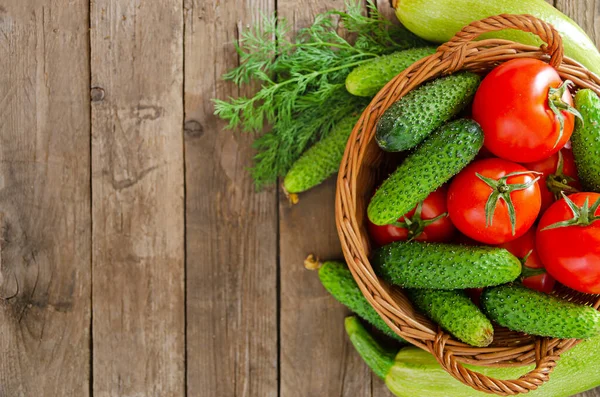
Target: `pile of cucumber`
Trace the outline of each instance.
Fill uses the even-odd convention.
[[[569,338],[588,338],[600,334],[600,312],[591,307],[568,302],[553,295],[526,288],[521,283],[525,258],[519,258],[500,247],[412,241],[397,241],[374,250],[371,256],[371,263],[376,273],[388,283],[400,286],[418,309],[463,343],[484,348],[492,343],[494,332],[493,322],[513,330],[546,337]],[[481,81],[479,76],[466,71],[431,81],[417,88],[395,103],[386,111],[377,124],[376,139],[380,147],[387,151],[407,151],[408,155],[392,174],[377,189],[367,209],[368,220],[376,225],[393,224],[429,195],[456,175],[476,157],[483,144],[483,130],[473,119],[458,118],[471,103]],[[339,262],[327,262],[319,270],[322,285],[337,299],[387,335],[398,338],[365,299],[345,265]],[[580,123],[573,137],[573,145],[582,177],[588,186],[600,181],[600,159],[590,155],[589,148],[582,149],[581,142],[600,141],[600,99],[593,93],[583,90],[578,95],[579,103],[587,123]],[[464,290],[484,288],[477,305]]]

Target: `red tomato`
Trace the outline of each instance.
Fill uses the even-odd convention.
[[[526,162],[539,161],[552,155],[562,148],[570,138],[574,125],[574,114],[573,101],[568,88],[569,82],[563,82],[555,69],[543,61],[529,58],[522,58],[508,61],[492,70],[483,80],[475,96],[473,104],[473,119],[480,124],[484,132],[484,145],[496,156],[516,162]],[[561,117],[564,123],[561,127]]]
[[[500,244],[517,238],[524,234],[533,224],[540,210],[541,198],[536,176],[521,165],[497,158],[492,158],[473,162],[457,175],[452,182],[449,189],[447,202],[449,215],[453,223],[462,233],[480,242],[491,244]]]
[[[556,200],[561,198],[560,192],[564,192],[568,194],[577,192],[581,187],[579,180],[572,150],[564,148],[547,159],[539,161],[525,164],[523,164],[525,168],[543,173],[543,175],[538,182],[542,199],[542,203],[540,212],[544,213],[549,206]]]
[[[377,245],[382,246],[395,241],[415,240],[419,241],[440,242],[446,242],[451,240],[455,232],[455,229],[447,215],[447,207],[446,205],[447,187],[441,187],[428,196],[425,200],[412,210],[400,218],[397,223],[389,225],[379,226],[375,225],[369,221],[368,228],[370,236]]]
[[[480,300],[483,290],[483,288],[471,288],[465,290],[467,294],[471,300],[475,305],[480,306]]]
[[[536,242],[537,250],[546,269],[556,280],[565,285],[580,292],[598,294],[600,291],[600,193],[575,193],[556,202],[545,212],[540,221],[536,236]]]
[[[550,293],[554,289],[555,281],[550,274],[545,271],[543,264],[537,253],[535,242],[535,228],[531,228],[522,236],[509,242],[499,245],[499,247],[506,249],[521,260],[524,267],[520,278],[522,283],[527,287],[541,292]]]

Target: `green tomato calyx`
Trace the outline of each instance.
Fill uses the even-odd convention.
[[[565,111],[572,114],[583,122],[583,118],[579,111],[572,106],[565,102],[562,98],[568,87],[575,84],[569,80],[565,80],[560,86],[556,88],[550,87],[548,95],[548,105],[559,121],[560,127],[559,135],[553,147],[555,148],[559,143],[563,136],[564,132],[564,121],[565,117],[562,111]]]
[[[546,180],[546,185],[548,189],[554,196],[555,200],[560,200],[562,191],[571,194],[579,191],[568,184],[576,180],[574,178],[564,174],[564,160],[561,150],[558,153],[558,158],[557,167],[554,173],[548,176]]]
[[[540,230],[542,231],[565,227],[576,226],[586,227],[600,219],[600,216],[595,215],[596,212],[600,205],[600,198],[594,202],[590,208],[589,197],[586,197],[583,205],[579,208],[563,191],[562,195],[573,215],[573,218],[563,221],[557,222],[546,227]]]
[[[521,171],[510,173],[496,180],[495,179],[486,177],[476,172],[476,176],[489,186],[492,190],[492,191],[485,205],[486,221],[486,228],[492,225],[495,211],[499,200],[502,199],[506,204],[509,217],[511,223],[512,235],[514,236],[516,232],[516,213],[513,202],[512,203],[511,193],[520,190],[526,190],[535,184],[543,174],[535,171]],[[517,184],[510,184],[507,182],[508,178],[521,175],[533,175],[536,177],[527,183]]]
[[[409,218],[405,216],[403,217],[404,221],[398,222],[393,223],[394,226],[407,229],[408,231],[408,237],[407,241],[412,241],[423,233],[424,229],[428,226],[434,223],[443,218],[448,216],[447,212],[439,215],[431,219],[425,220],[421,218],[423,202],[421,200],[418,204],[412,217]]]

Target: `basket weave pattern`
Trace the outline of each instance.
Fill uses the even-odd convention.
[[[387,166],[386,157],[373,140],[378,119],[389,106],[405,94],[425,81],[461,70],[484,73],[505,61],[516,58],[535,58],[548,62],[557,69],[563,80],[570,79],[579,88],[590,88],[600,95],[600,79],[577,62],[563,56],[562,38],[552,26],[530,15],[499,15],[475,22],[467,26],[448,42],[440,46],[436,53],[415,63],[387,84],[375,97],[363,113],[349,139],[338,176],[336,198],[336,223],[346,261],[363,294],[386,322],[396,333],[413,344],[432,353],[447,372],[460,381],[478,390],[499,395],[513,395],[534,390],[547,381],[561,353],[575,346],[580,341],[535,337],[496,327],[493,344],[485,348],[472,347],[457,340],[415,310],[400,288],[390,286],[376,276],[369,262],[370,244],[365,225],[366,209],[376,183]],[[535,363],[534,370],[514,380],[501,380],[491,378],[463,367],[463,363],[487,366],[522,366]],[[516,29],[537,34],[545,44],[540,47],[529,46],[506,40],[490,39],[474,41],[482,33],[504,29]],[[583,294],[561,287],[556,293],[565,299],[599,307],[600,296]]]

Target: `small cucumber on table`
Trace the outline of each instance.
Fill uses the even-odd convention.
[[[600,312],[591,307],[577,304],[515,284],[484,289],[481,298],[481,304],[484,311],[490,319],[509,329],[535,335],[559,338],[587,338],[597,336],[600,332]]]
[[[375,225],[384,225],[394,223],[400,217],[408,212],[472,161],[479,151],[483,144],[483,133],[480,126],[474,120],[460,119],[443,126],[426,139],[414,152],[410,154],[389,178],[379,188],[372,199],[368,207],[368,217]]]
[[[325,138],[316,143],[305,152],[291,167],[284,179],[283,186],[286,192],[290,194],[294,194],[303,192],[319,184],[339,170],[339,166],[343,156],[347,141],[352,131],[360,116],[359,114],[353,114],[347,116],[340,121]]]
[[[481,311],[462,290],[440,290],[418,289],[407,289],[405,291],[415,306],[444,329],[460,340],[470,345],[478,347],[487,347],[493,340],[493,327],[491,323]]]
[[[352,275],[350,271],[345,264],[338,262],[330,261],[323,263],[319,270],[319,278],[322,284],[329,293],[337,300],[353,312],[370,323],[385,334],[400,341],[405,342],[402,338],[395,333],[383,320],[363,295]]]
[[[422,47],[409,49],[378,57],[353,69],[346,78],[346,88],[349,93],[356,96],[367,97],[373,96],[393,78],[417,61],[436,52],[436,47]]]
[[[388,282],[408,288],[442,289],[447,290],[455,289],[478,288],[502,284],[513,281],[521,274],[521,263],[519,259],[504,249],[495,247],[483,246],[472,246],[418,242],[412,242],[396,242],[380,248],[374,251],[371,260],[375,272]]]
[[[582,116],[582,120],[576,119],[575,129],[571,138],[573,152],[579,177],[586,189],[596,192],[600,192],[600,99],[591,89],[584,89],[577,92],[575,96],[575,106]]]
[[[481,81],[481,76],[468,72],[461,72],[429,82],[411,91],[390,106],[379,119],[376,129],[376,141],[383,150],[393,152],[408,150],[416,146],[431,133],[453,117],[470,104]]]

